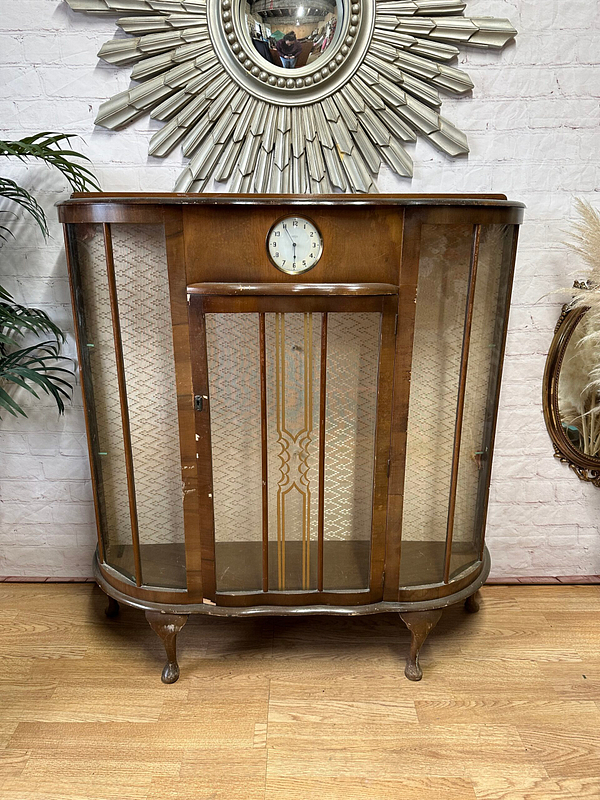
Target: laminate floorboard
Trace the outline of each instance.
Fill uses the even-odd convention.
[[[471,616],[460,607],[448,609],[422,649],[423,681],[411,684],[402,674],[410,636],[397,616],[222,619],[192,617],[178,638],[181,680],[170,687],[160,682],[164,648],[139,611],[124,607],[115,619],[104,618],[105,596],[92,584],[34,584],[0,583],[0,800],[564,800],[600,798],[600,586],[485,586],[480,613]]]

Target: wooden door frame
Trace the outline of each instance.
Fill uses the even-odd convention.
[[[195,432],[198,470],[199,534],[202,557],[202,584],[205,601],[231,607],[266,605],[359,605],[381,601],[383,597],[383,587],[386,534],[388,478],[396,324],[398,306],[397,287],[385,284],[330,285],[295,286],[252,285],[232,287],[214,284],[188,286],[190,339],[194,396],[202,398],[202,409],[195,412]],[[311,590],[277,591],[265,589],[253,591],[217,592],[215,584],[215,550],[210,406],[205,319],[205,313],[316,313],[362,312],[377,312],[381,314],[372,506],[370,571],[369,588],[361,590]],[[263,495],[263,549],[265,545],[265,499]],[[321,512],[319,552],[322,564],[322,516]]]

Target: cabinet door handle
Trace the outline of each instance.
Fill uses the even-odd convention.
[[[205,397],[202,395],[195,395],[194,398],[194,407],[195,411],[202,411],[203,409],[204,401]]]

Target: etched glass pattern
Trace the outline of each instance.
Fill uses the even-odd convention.
[[[111,228],[131,440],[143,581],[147,585],[184,588],[186,584],[182,482],[174,357],[165,236],[163,225],[112,224]]]
[[[318,532],[319,510],[322,313],[265,313],[265,375],[268,553],[268,587],[270,591],[306,591],[318,588]],[[262,587],[263,527],[261,397],[259,315],[242,313],[206,313],[206,320],[211,426],[217,591],[260,591]],[[328,313],[325,422],[324,526],[324,590],[368,589],[369,576],[377,384],[381,317],[380,313]]]
[[[185,588],[186,581],[181,470],[173,346],[164,230],[161,225],[111,225],[118,312],[127,398],[120,398],[104,240],[101,226],[78,226],[78,260],[84,300],[84,342],[90,366],[89,403],[94,412],[98,451],[93,455],[98,466],[100,511],[106,562],[133,580],[135,574],[130,509],[124,444],[121,400],[126,401],[131,440],[136,507],[143,583],[150,586]]]
[[[247,313],[210,313],[205,315],[207,347],[211,428],[215,546],[217,591],[256,590],[262,587],[262,470],[260,412],[260,355],[258,315]]]
[[[377,387],[381,314],[364,312],[328,314],[326,431],[325,440],[324,589],[368,588],[369,577]]]
[[[266,343],[269,521],[270,539],[277,542],[276,561],[270,559],[269,588],[280,590],[316,588],[316,552],[318,516],[320,365],[321,337],[321,314],[303,313],[265,314]]]

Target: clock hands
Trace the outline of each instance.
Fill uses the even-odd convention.
[[[293,263],[295,267],[296,257],[296,243],[292,237],[287,227],[283,227],[286,232],[289,238],[292,243],[293,249]]]

